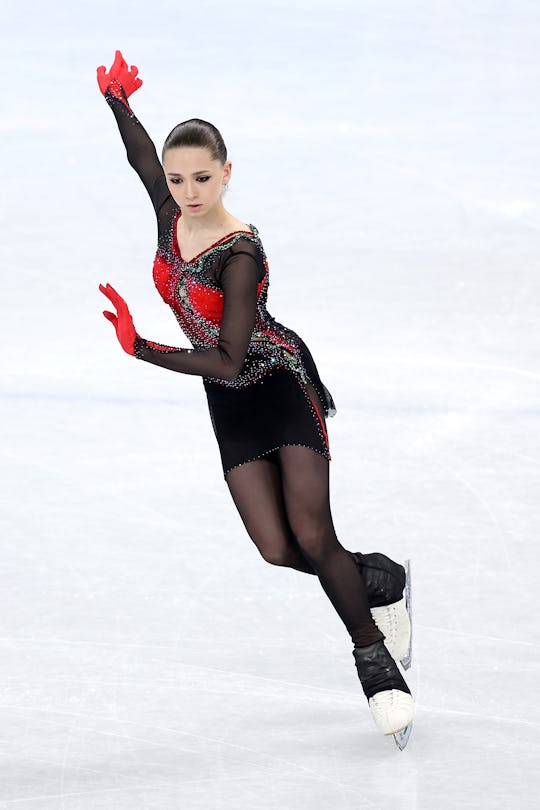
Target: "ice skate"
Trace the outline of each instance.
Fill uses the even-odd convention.
[[[372,616],[377,626],[385,636],[385,645],[395,660],[400,661],[405,670],[411,666],[412,653],[411,596],[410,561],[406,560],[404,566],[393,561],[385,555],[379,553],[363,554],[353,552],[353,556],[359,567],[366,587]]]
[[[414,702],[409,689],[399,670],[395,661],[382,640],[365,647],[354,647],[353,654],[361,684],[374,720],[380,731],[386,735],[393,735],[397,746],[402,750],[406,746],[411,732],[414,713]]]

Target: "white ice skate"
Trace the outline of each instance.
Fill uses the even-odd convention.
[[[385,606],[372,608],[371,613],[375,622],[385,637],[385,645],[395,660],[399,660],[405,670],[410,669],[412,657],[412,620],[411,581],[410,560],[406,560],[403,565],[406,573],[406,580],[403,598],[391,604]]]
[[[411,732],[414,713],[414,700],[395,660],[388,649],[385,641],[380,640],[367,646],[354,646],[353,653],[356,666],[363,690],[376,725],[386,735],[393,735],[396,743],[401,751],[406,746]]]
[[[369,699],[368,704],[375,722],[380,731],[386,735],[393,735],[397,746],[401,751],[405,748],[411,732],[414,713],[414,702],[411,694],[395,689],[379,692]]]

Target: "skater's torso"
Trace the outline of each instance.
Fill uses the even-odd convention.
[[[236,252],[248,252],[255,258],[254,272],[258,271],[257,312],[244,366],[240,375],[233,381],[208,379],[229,387],[244,387],[259,380],[267,373],[277,368],[287,368],[307,383],[307,377],[301,360],[298,334],[278,322],[269,314],[266,306],[269,283],[269,269],[266,255],[257,228],[252,224],[224,235],[209,246],[197,252],[188,260],[182,255],[178,239],[178,224],[182,213],[169,194],[158,212],[158,244],[153,266],[154,283],[163,300],[170,306],[183,332],[197,350],[217,346],[223,313],[224,295],[221,285],[221,274],[228,261]]]

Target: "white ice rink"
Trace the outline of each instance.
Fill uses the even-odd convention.
[[[539,627],[540,377],[539,163],[540,7],[536,0],[352,0],[103,2],[3,0],[0,45],[2,66],[1,367],[0,807],[15,810],[527,810],[540,807]],[[159,146],[175,123],[197,115],[218,125],[228,146],[234,174],[224,203],[235,216],[258,227],[270,264],[269,312],[304,337],[339,410],[330,423],[333,513],[338,535],[346,548],[412,559],[415,618],[415,663],[408,680],[418,702],[413,736],[403,754],[376,730],[357,678],[349,637],[315,578],[264,564],[245,532],[224,482],[201,380],[137,362],[123,353],[103,315],[98,283],[110,281],[127,300],[141,335],[175,345],[189,345],[152,285],[155,227],[150,201],[127,161],[112,113],[97,89],[95,67],[111,63],[116,47],[139,69],[145,85],[132,98],[133,108]]]

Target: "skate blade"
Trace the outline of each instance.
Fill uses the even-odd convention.
[[[404,670],[408,670],[410,668],[412,661],[412,636],[413,632],[412,627],[412,599],[411,572],[410,559],[404,560],[404,566],[406,574],[405,593],[405,603],[411,627],[411,631],[409,641],[408,648],[406,653],[400,662]]]
[[[412,729],[412,722],[404,728],[397,732],[393,734],[394,739],[397,746],[401,752],[405,748],[409,740]]]

